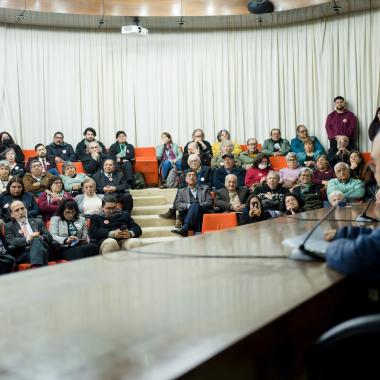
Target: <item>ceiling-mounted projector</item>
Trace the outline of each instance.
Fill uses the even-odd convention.
[[[147,28],[142,27],[138,25],[129,25],[127,26],[122,26],[121,28],[121,32],[122,34],[126,34],[132,36],[147,36],[148,34],[149,33]]]
[[[274,10],[274,6],[271,1],[267,0],[253,0],[249,1],[247,6],[250,13],[257,14],[272,13]]]

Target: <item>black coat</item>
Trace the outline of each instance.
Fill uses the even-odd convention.
[[[65,161],[76,161],[76,155],[73,148],[70,144],[66,143],[60,144],[62,145],[57,145],[53,143],[50,144],[46,146],[47,152],[47,157],[51,160],[55,161],[55,157],[58,157]]]
[[[76,157],[78,161],[83,161],[86,156],[88,155],[87,146],[85,143],[85,139],[82,139],[77,145],[75,151]],[[103,153],[107,153],[107,150],[103,143],[97,140],[96,140],[101,148],[101,150]]]
[[[104,171],[100,171],[98,172],[92,176],[92,178],[96,183],[96,192],[99,194],[104,194],[103,188],[106,186],[115,186],[117,189],[116,193],[124,193],[126,189],[127,185],[127,183],[124,175],[120,172],[114,172],[112,176],[112,181],[110,181],[108,177],[102,172]]]
[[[126,143],[126,155],[122,158],[131,161],[129,162],[134,162],[135,160],[135,150],[133,145],[131,144]],[[109,149],[109,155],[116,163],[117,157],[115,156],[121,152],[119,143],[115,142],[117,143],[112,144]]]

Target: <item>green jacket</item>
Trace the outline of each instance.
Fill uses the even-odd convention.
[[[269,156],[273,156],[274,151],[275,151],[274,147],[275,143],[272,139],[268,139],[266,140],[265,140],[263,145],[262,152],[263,153],[267,154]],[[281,139],[279,143],[280,143],[280,155],[285,156],[289,151],[290,153],[291,147],[289,141],[286,139]]]

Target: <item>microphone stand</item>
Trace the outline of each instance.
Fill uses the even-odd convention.
[[[376,218],[374,218],[366,214],[369,208],[376,200],[376,191],[373,195],[373,196],[369,202],[363,213],[357,216],[356,221],[359,222],[377,222],[378,224],[379,220]]]

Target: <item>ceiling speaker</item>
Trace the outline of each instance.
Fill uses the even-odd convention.
[[[250,13],[257,14],[272,13],[274,10],[274,6],[271,1],[267,0],[253,0],[249,1],[247,6]]]

